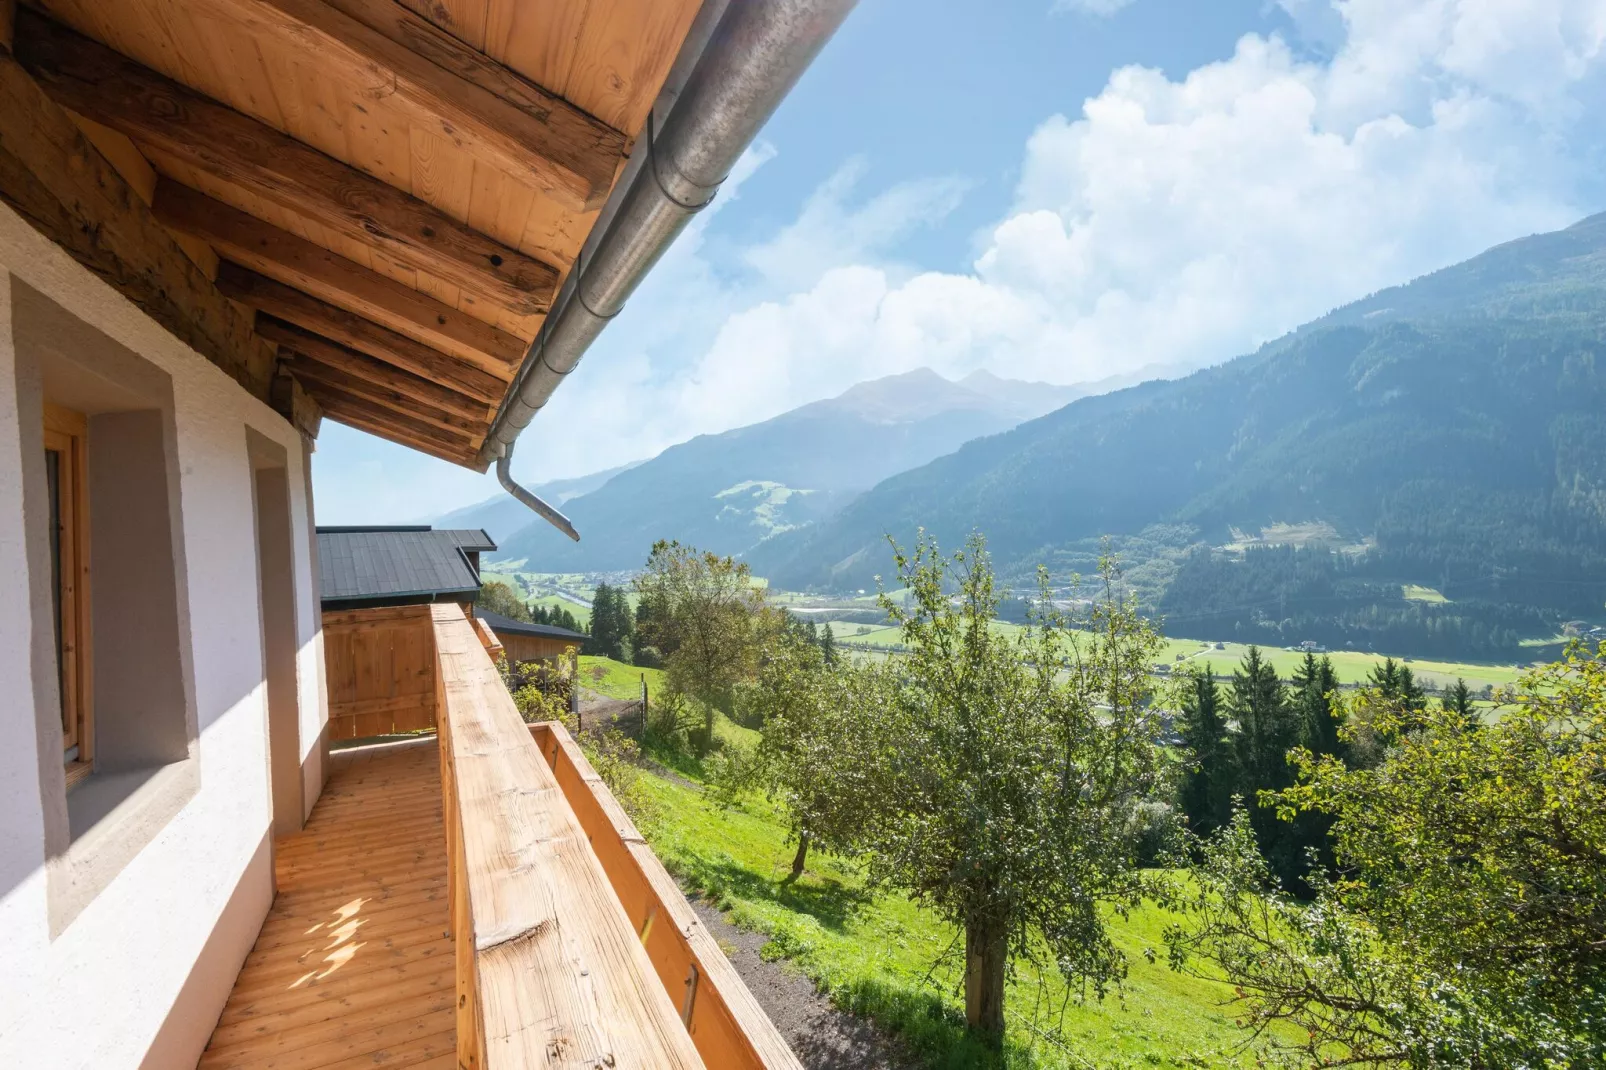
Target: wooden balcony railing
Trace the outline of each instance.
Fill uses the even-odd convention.
[[[643,837],[561,724],[550,722],[529,726],[556,778],[665,987],[679,1002],[681,1017],[707,1066],[737,1070],[801,1070],[800,1064]]]
[[[452,925],[456,953],[458,1062],[471,1070],[533,1070],[538,1067],[657,1068],[701,1067],[797,1070],[799,1064],[647,846],[561,726],[524,724],[472,625],[456,605],[431,607],[436,649],[440,752]]]

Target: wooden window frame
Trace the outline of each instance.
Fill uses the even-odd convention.
[[[90,632],[89,511],[87,485],[87,419],[82,413],[46,402],[44,409],[44,450],[58,453],[57,496],[60,526],[57,535],[59,575],[60,634],[57,650],[64,747],[64,754],[77,747],[76,759],[64,762],[69,791],[93,771],[94,741]]]

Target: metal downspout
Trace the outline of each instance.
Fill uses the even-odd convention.
[[[481,462],[496,461],[498,480],[514,496],[577,541],[579,536],[565,516],[511,479],[510,462],[514,442],[696,212],[710,203],[737,160],[852,8],[857,0],[729,0],[672,106],[657,129],[650,115],[641,163],[599,216],[603,237],[577,260],[556,306],[527,353],[481,447]]]

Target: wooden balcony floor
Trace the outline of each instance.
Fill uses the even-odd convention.
[[[455,1067],[455,988],[438,754],[434,738],[333,754],[331,777],[304,830],[276,842],[277,896],[199,1065],[206,1070],[348,1070],[359,1067]]]

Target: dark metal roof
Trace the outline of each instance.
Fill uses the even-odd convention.
[[[480,580],[466,552],[495,550],[495,545],[482,530],[432,530],[426,526],[391,526],[387,527],[317,527],[321,600],[325,608],[414,604],[441,600],[470,602],[479,592]]]
[[[522,622],[476,607],[475,617],[484,620],[495,633],[522,635],[535,637],[582,641],[587,638],[584,634],[554,626]]]
[[[497,545],[483,529],[443,529],[436,533],[452,537],[460,548],[466,552],[493,552],[498,549]]]

